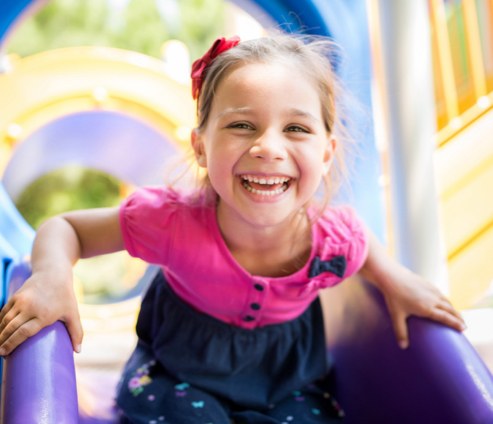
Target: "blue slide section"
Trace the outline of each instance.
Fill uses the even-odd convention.
[[[0,297],[0,302],[2,306],[5,302],[6,286],[6,281],[8,281],[10,267],[17,262],[30,253],[32,243],[34,235],[33,230],[20,214],[6,192],[2,184],[0,182],[0,270],[1,274]]]

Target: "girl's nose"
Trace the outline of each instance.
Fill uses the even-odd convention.
[[[250,149],[250,155],[255,158],[258,158],[266,160],[283,160],[287,158],[287,153],[284,141],[280,135],[266,132],[260,135],[254,142],[254,143]]]

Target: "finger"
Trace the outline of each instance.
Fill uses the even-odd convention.
[[[0,332],[3,331],[4,328],[6,324],[5,320],[4,322],[6,316],[11,310],[14,304],[14,302],[12,298],[2,307],[2,309],[0,311]]]
[[[392,322],[394,330],[395,335],[397,339],[398,344],[401,349],[406,349],[409,345],[408,327],[407,326],[406,315],[400,313],[396,313],[392,315]]]
[[[81,353],[81,348],[83,337],[83,330],[81,322],[78,316],[76,318],[65,321],[65,325],[70,336],[74,352]]]
[[[19,324],[14,321],[7,326],[7,330],[9,330],[9,326],[17,326],[10,336],[0,347],[0,355],[3,356],[9,355],[11,352],[28,338],[34,335],[39,332],[42,327],[38,319],[37,318],[33,318],[23,322],[20,326]]]
[[[459,331],[463,331],[465,329],[465,325],[462,319],[463,318],[459,318],[455,315],[446,310],[437,308],[431,312],[430,318],[436,321],[455,329]]]
[[[456,309],[453,306],[449,301],[445,299],[444,301],[440,303],[437,307],[449,313],[454,316],[458,319],[465,325],[465,322],[463,317],[461,313]]]
[[[20,311],[17,311],[11,308],[3,317],[0,322],[0,346],[8,339],[15,330],[22,322],[19,318]]]

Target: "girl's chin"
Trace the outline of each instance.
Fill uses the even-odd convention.
[[[264,203],[258,202],[251,207],[247,208],[242,208],[234,213],[234,217],[227,212],[222,214],[223,219],[228,219],[228,215],[232,219],[238,218],[253,230],[256,229],[260,230],[263,229],[283,227],[288,230],[297,226],[300,221],[300,217],[304,217],[304,208],[299,206],[295,208],[290,208],[285,205],[280,205],[276,208],[274,204],[265,202]]]

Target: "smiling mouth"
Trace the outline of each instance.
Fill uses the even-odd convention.
[[[290,183],[292,179],[288,177],[262,177],[246,175],[242,175],[241,178],[243,187],[248,191],[254,194],[265,196],[273,196],[281,194],[286,191],[289,187]]]

